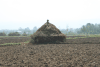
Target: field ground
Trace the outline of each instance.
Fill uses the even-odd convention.
[[[26,42],[30,40],[32,38],[28,37],[0,37],[0,45],[20,45],[22,41],[23,42]]]
[[[91,35],[87,36],[83,35],[78,35],[80,36],[67,36],[66,41],[66,42],[62,44],[99,44],[100,42],[99,38],[100,40],[100,35]],[[6,36],[4,37],[0,37],[0,45],[20,45],[24,43],[28,43],[29,42],[31,38],[29,37],[22,37],[16,36],[18,37],[15,36],[11,37],[13,36],[8,37],[10,36]]]
[[[31,38],[29,37],[0,37],[0,67],[100,67],[100,39],[99,35],[96,35],[94,38],[94,35],[89,35],[91,36],[67,36],[66,42],[62,44],[47,44],[33,45],[29,43],[28,43]],[[11,46],[6,46],[6,45],[10,45]]]

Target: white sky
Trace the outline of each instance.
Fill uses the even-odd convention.
[[[70,28],[80,28],[81,26],[86,24],[87,23],[94,23],[92,24],[98,23],[99,25],[100,21],[100,0],[0,0],[0,29],[18,29],[20,27],[24,28],[29,27],[31,30],[35,26],[39,27],[45,23],[48,18],[49,20],[49,22],[52,23],[57,27],[62,29],[63,28],[67,28],[67,26]]]

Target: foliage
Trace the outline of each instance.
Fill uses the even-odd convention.
[[[26,32],[25,32],[21,35],[23,36],[27,36]]]
[[[6,34],[4,33],[0,33],[0,36],[6,36]]]
[[[8,36],[19,36],[21,35],[17,32],[13,32],[15,33],[9,33]]]
[[[90,23],[86,23],[88,24],[82,26],[78,32],[77,30],[77,33],[82,34],[82,33],[85,34],[99,34],[100,32],[100,24],[95,24],[95,25]]]

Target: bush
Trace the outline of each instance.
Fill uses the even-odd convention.
[[[15,33],[9,33],[8,36],[19,36],[21,35],[17,32],[13,32]]]
[[[21,35],[23,36],[27,36],[26,32],[25,32]]]
[[[6,34],[4,33],[0,33],[0,36],[6,36]]]

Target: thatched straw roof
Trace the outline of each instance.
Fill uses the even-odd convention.
[[[31,36],[32,39],[36,42],[38,39],[38,42],[47,42],[45,41],[49,42],[50,41],[51,43],[52,40],[55,41],[57,40],[62,41],[67,38],[66,37],[64,34],[62,34],[60,30],[56,28],[57,27],[52,24],[48,22],[50,21],[48,19],[47,22],[43,25],[32,35]]]
[[[62,36],[63,35],[60,30],[56,28],[57,27],[52,24],[48,22],[50,21],[48,19],[47,22],[39,28],[36,32],[36,33],[33,34],[36,36]]]

